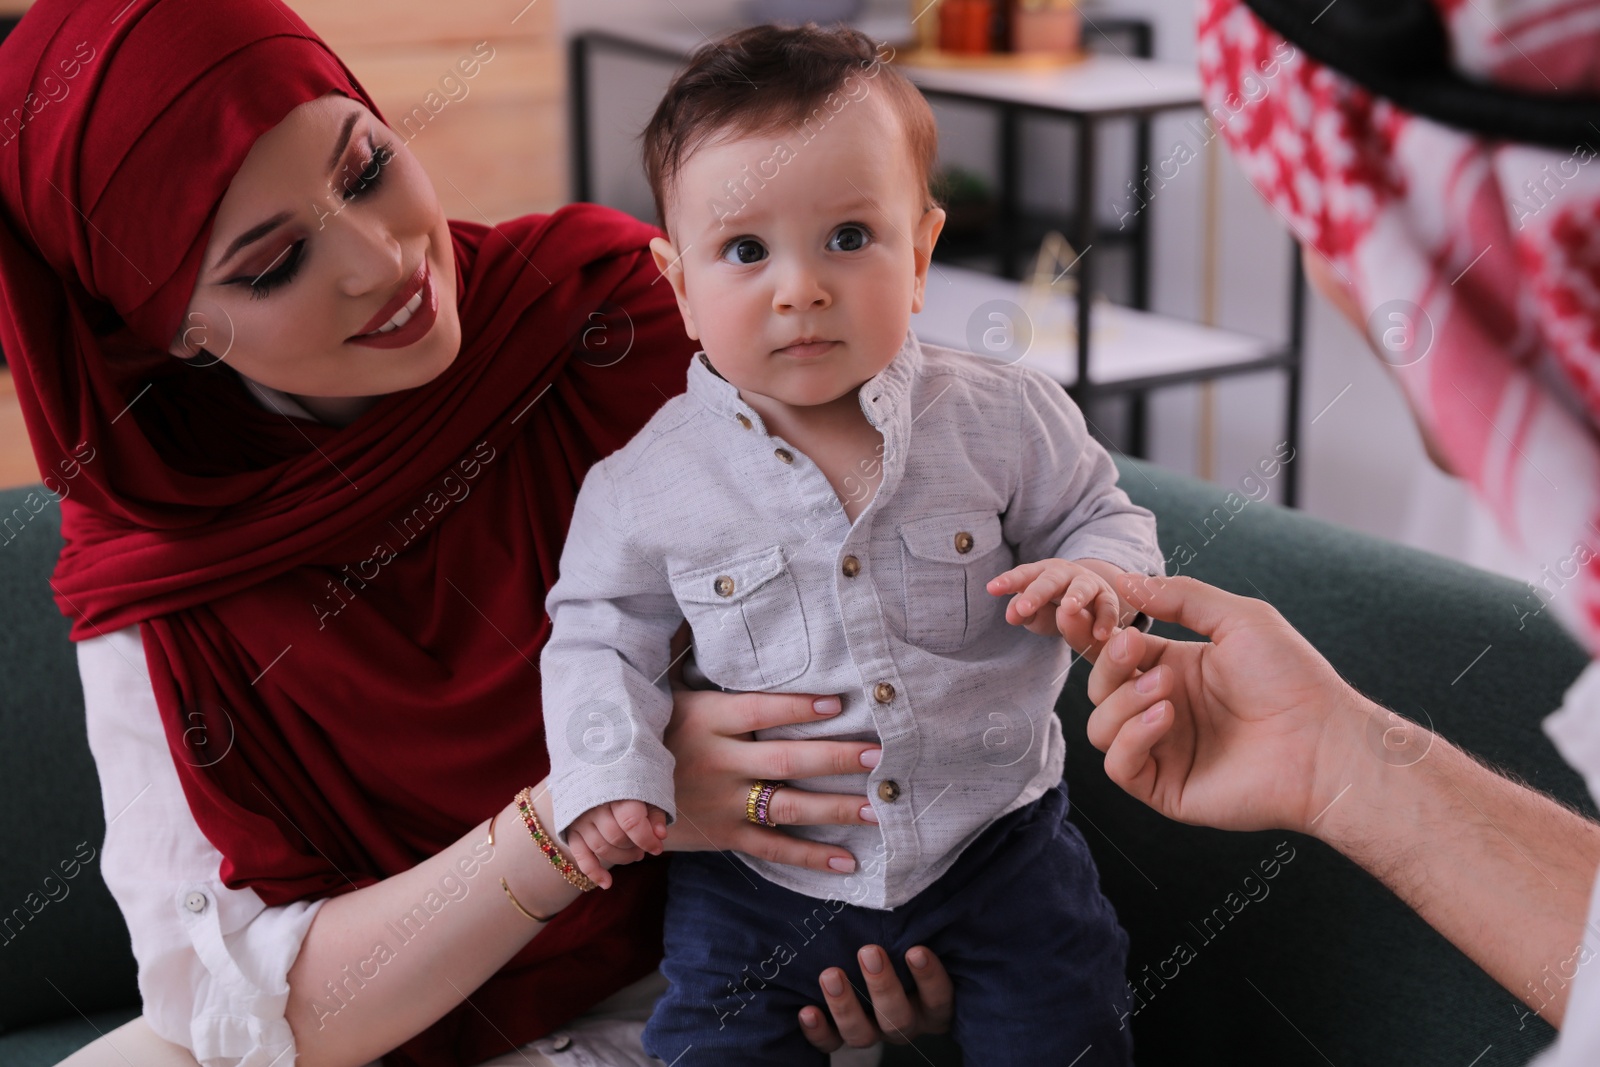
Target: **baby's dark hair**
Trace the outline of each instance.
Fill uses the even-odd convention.
[[[642,135],[644,165],[655,203],[658,225],[665,229],[667,200],[684,163],[708,138],[726,130],[746,137],[790,131],[809,141],[844,106],[857,98],[859,84],[881,91],[900,120],[925,207],[935,206],[931,185],[938,149],[937,125],[925,98],[900,72],[890,67],[869,37],[845,26],[825,29],[810,23],[799,27],[760,25],[730,33],[699,48],[672,82]]]

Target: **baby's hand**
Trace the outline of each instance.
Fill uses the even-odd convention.
[[[661,842],[667,835],[666,814],[662,809],[639,800],[624,800],[596,806],[583,813],[569,826],[567,844],[579,869],[602,888],[610,888],[612,880],[607,867],[641,860],[646,853],[659,854],[664,850]]]
[[[1106,577],[1079,563],[1053,558],[1014,567],[991,580],[986,587],[992,595],[1017,593],[1006,607],[1006,621],[1014,625],[1022,625],[1032,632],[1050,636],[1059,635],[1079,653],[1107,640],[1117,627],[1121,612],[1120,599]]]

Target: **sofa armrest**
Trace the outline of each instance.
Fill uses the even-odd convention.
[[[100,873],[98,858],[104,835],[99,783],[87,743],[83,697],[68,623],[53,602],[49,579],[61,547],[59,503],[39,485],[0,492],[0,677],[5,682],[0,708],[0,912],[0,1030],[9,1032],[37,1024],[138,1005],[134,961],[126,927]],[[0,1063],[23,1063],[19,1053],[0,1052]]]

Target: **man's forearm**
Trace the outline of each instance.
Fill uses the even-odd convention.
[[[305,1067],[358,1067],[393,1049],[457,1006],[544,927],[519,914],[499,884],[504,877],[523,907],[541,916],[553,914],[578,895],[536,849],[515,807],[507,805],[494,820],[494,845],[487,846],[483,826],[475,829],[437,855],[400,874],[327,902],[315,917],[288,977],[290,989],[286,1015],[296,1038],[297,1063]],[[551,822],[548,795],[536,795],[536,809],[547,828]]]
[[[1600,827],[1549,798],[1493,772],[1435,734],[1410,726],[1373,704],[1361,737],[1352,730],[1345,748],[1342,777],[1330,777],[1328,787],[1340,789],[1309,830],[1374,875],[1490,975],[1553,1025],[1560,1026],[1578,963],[1591,894],[1600,862]],[[1405,730],[1403,756],[1385,759],[1384,730]]]

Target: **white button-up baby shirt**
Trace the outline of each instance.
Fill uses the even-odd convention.
[[[839,694],[843,710],[823,721],[763,731],[762,737],[881,741],[882,761],[871,772],[806,779],[804,787],[868,796],[879,825],[785,827],[788,833],[843,846],[859,860],[848,876],[739,857],[766,878],[801,893],[876,908],[895,908],[935,881],[992,821],[1036,799],[1061,780],[1065,744],[1053,708],[1073,655],[1064,642],[1004,622],[1005,598],[987,593],[986,582],[1016,564],[1048,558],[1099,559],[1130,572],[1161,573],[1154,518],[1117,488],[1115,467],[1061,387],[1038,371],[919,342],[910,331],[890,365],[859,388],[861,410],[881,435],[881,485],[853,523],[824,473],[793,445],[768,434],[760,417],[700,354],[689,365],[687,394],[672,398],[626,446],[591,469],[582,487],[547,607],[554,625],[540,661],[556,829],[561,835],[587,809],[624,798],[648,801],[675,817],[672,758],[660,739],[671,713],[669,639],[685,617],[692,628],[695,662],[706,678],[728,690]]]

